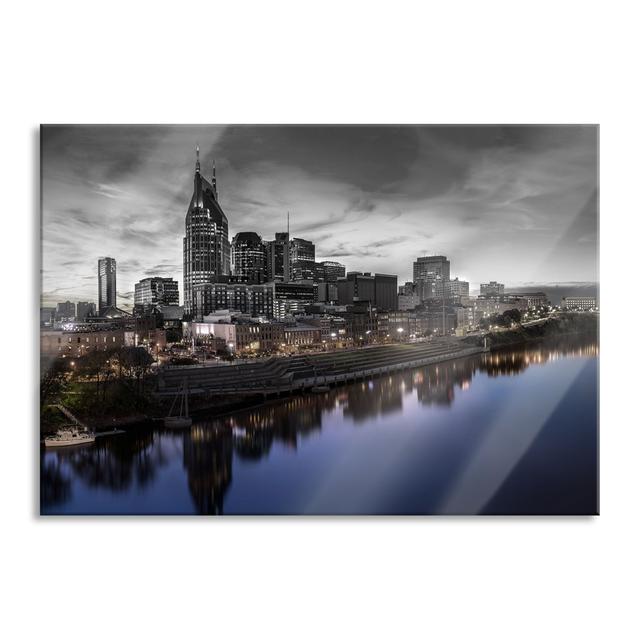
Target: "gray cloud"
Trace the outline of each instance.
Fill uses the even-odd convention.
[[[191,197],[195,145],[200,143],[203,172],[209,175],[215,157],[222,204],[229,219],[231,238],[237,231],[254,230],[266,239],[285,228],[287,211],[291,212],[291,234],[316,242],[318,259],[340,259],[351,269],[397,273],[402,281],[410,278],[413,259],[424,252],[445,253],[452,261],[452,273],[477,283],[494,278],[508,283],[597,280],[597,133],[596,127],[458,126],[438,127],[284,127],[194,126],[178,127],[114,126],[45,127],[42,132],[43,256],[43,296],[55,303],[56,296],[95,300],[97,258],[107,254],[118,260],[118,289],[129,293],[138,279],[155,274],[174,277],[181,283],[183,221]]]

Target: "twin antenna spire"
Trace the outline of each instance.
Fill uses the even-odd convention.
[[[218,199],[217,183],[216,178],[216,168],[215,159],[213,160],[212,177],[212,184],[215,198]],[[196,173],[199,174],[200,172],[200,150],[199,145],[196,145]]]

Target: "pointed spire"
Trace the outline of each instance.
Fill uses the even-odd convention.
[[[200,168],[199,145],[196,145],[196,165],[194,177],[194,189],[195,203],[197,207],[203,207],[202,196],[202,185],[200,173]]]
[[[217,181],[216,176],[216,166],[215,159],[213,160],[212,177],[212,184],[214,196],[217,201],[218,199]]]

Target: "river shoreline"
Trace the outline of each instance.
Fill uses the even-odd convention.
[[[572,337],[592,337],[598,340],[598,325],[597,318],[592,318],[586,323],[580,319],[579,326],[567,331],[575,322],[575,318],[564,319],[550,318],[547,322],[532,326],[520,326],[512,330],[490,333],[485,335],[463,339],[469,348],[462,353],[447,353],[432,357],[425,361],[416,361],[410,360],[387,367],[379,367],[375,369],[366,369],[330,382],[326,386],[333,388],[362,380],[413,369],[436,365],[443,362],[474,357],[483,353],[497,351],[530,344],[547,343]],[[305,386],[270,394],[258,393],[230,396],[219,395],[192,405],[191,415],[198,418],[218,418],[279,402],[284,398],[312,393],[311,388]],[[156,426],[164,420],[161,411],[165,409],[166,402],[160,403],[158,415],[133,415],[118,417],[107,417],[93,423],[92,428],[96,433],[104,433],[118,429],[127,430]],[[480,347],[483,343],[486,336],[489,345],[486,350]]]

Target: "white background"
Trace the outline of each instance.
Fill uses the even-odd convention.
[[[638,19],[630,2],[459,2],[289,2],[128,2],[31,2],[4,4],[0,39],[2,72],[1,122],[3,326],[1,501],[0,623],[4,638],[141,638],[254,637],[613,638],[637,637],[639,509],[638,243],[639,187]],[[601,406],[601,517],[588,519],[367,519],[38,519],[35,429],[38,261],[37,126],[40,122],[155,123],[365,122],[472,123],[601,123],[601,279],[602,283]]]

